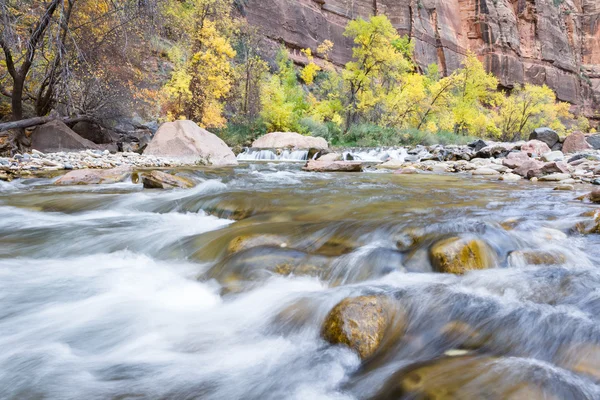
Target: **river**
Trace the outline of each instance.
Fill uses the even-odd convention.
[[[574,200],[575,193],[553,191],[551,186],[529,183],[502,183],[483,178],[453,175],[371,173],[353,174],[313,174],[301,171],[299,165],[262,163],[222,169],[180,169],[201,183],[192,190],[152,191],[132,183],[93,186],[53,187],[51,177],[0,183],[0,399],[424,399],[600,399],[600,234],[581,235],[571,230],[584,214],[598,207]],[[387,339],[386,346],[364,362],[349,348],[331,345],[321,338],[321,326],[328,313],[341,299],[382,293],[395,301],[406,319],[404,332]],[[455,275],[434,272],[427,251],[439,239],[456,236],[480,238],[490,246],[494,268]],[[513,255],[520,250],[557,254],[558,262],[535,266]]]

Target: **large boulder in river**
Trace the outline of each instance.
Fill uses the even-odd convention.
[[[517,151],[519,152],[513,152],[509,153],[503,161],[503,165],[509,168],[513,169],[518,167],[524,163],[530,160],[530,157],[526,153],[522,151]]]
[[[456,237],[452,237],[435,243],[430,250],[430,259],[433,267],[436,271],[444,273],[463,274],[468,271],[475,270],[487,269],[493,266],[494,258],[492,255],[492,250],[484,241],[477,239]]]
[[[325,319],[321,331],[321,336],[328,342],[335,345],[339,344],[347,346],[357,352],[363,360],[375,353],[380,346],[387,331],[393,322],[399,324],[398,329],[403,331],[405,327],[405,319],[401,317],[395,317],[391,300],[383,296],[376,296],[372,295],[344,299],[333,308]]]
[[[574,132],[566,138],[563,144],[562,150],[564,154],[570,154],[588,150],[592,148],[586,140],[585,135],[581,132]]]
[[[362,165],[360,162],[338,161],[329,161],[313,160],[309,160],[303,168],[304,171],[319,172],[362,172]]]
[[[529,140],[536,140],[541,141],[547,144],[550,149],[559,142],[559,135],[553,130],[547,127],[542,127],[534,130],[530,135]]]
[[[259,138],[253,142],[252,147],[264,149],[283,148],[306,149],[328,149],[328,142],[323,138],[302,135],[294,132],[271,132]]]
[[[159,128],[154,137],[143,154],[174,158],[188,162],[220,166],[223,165],[237,165],[237,160],[233,152],[220,138],[200,127],[192,121],[186,120],[181,120],[177,121],[165,123]]]
[[[541,169],[544,167],[545,163],[534,159],[530,159],[520,164],[517,168],[514,169],[514,173],[519,175],[525,178],[530,178],[537,177],[543,174]]]
[[[45,153],[49,153],[65,151],[79,151],[89,149],[100,149],[95,143],[82,137],[72,130],[60,120],[54,120],[35,128],[31,135],[31,148]]]
[[[131,174],[131,167],[119,167],[118,168],[108,169],[85,169],[70,171],[55,182],[56,185],[78,185],[101,184],[109,184],[123,182],[127,180]]]
[[[591,135],[586,138],[587,143],[595,150],[600,150],[600,134],[594,134],[596,135]]]

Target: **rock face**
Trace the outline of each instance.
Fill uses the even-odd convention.
[[[143,154],[174,158],[187,161],[219,166],[226,165],[237,165],[237,160],[231,149],[217,136],[201,128],[193,122],[188,120],[181,120],[174,122],[164,123],[158,130]]]
[[[311,48],[315,54],[316,47],[326,39],[336,43],[329,57],[335,64],[342,65],[352,57],[352,42],[342,34],[349,19],[383,13],[388,16],[401,35],[409,35],[414,39],[416,62],[422,70],[432,63],[440,64],[440,71],[447,74],[458,68],[466,51],[474,51],[488,69],[498,77],[502,86],[508,88],[524,82],[547,85],[556,91],[560,100],[581,105],[591,116],[591,110],[598,107],[600,95],[600,6],[595,0],[570,0],[566,1],[546,0],[420,0],[247,0],[244,10],[250,23],[260,27],[264,35],[276,48],[278,43],[284,43],[291,50],[293,59],[298,62],[307,62],[299,49]]]
[[[80,136],[61,121],[55,120],[37,127],[31,134],[32,149],[47,153],[66,151],[77,151],[89,149],[100,149],[96,144]]]
[[[326,140],[322,138],[301,135],[293,132],[272,132],[261,137],[253,142],[252,147],[265,149],[282,148],[305,149],[328,149],[328,144]]]

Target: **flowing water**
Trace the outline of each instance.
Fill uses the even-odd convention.
[[[363,174],[313,174],[301,172],[299,165],[259,164],[219,170],[199,169],[177,171],[201,182],[194,190],[152,191],[131,183],[101,186],[53,187],[51,178],[0,183],[0,399],[246,399],[600,399],[600,235],[579,235],[571,228],[595,207],[573,200],[576,194],[551,191],[551,187],[526,183],[508,184],[462,176]],[[403,314],[405,329],[387,336],[378,352],[363,361],[347,347],[330,345],[321,338],[321,326],[330,310],[343,299],[364,295],[387,296]],[[427,253],[433,242],[453,236],[478,238],[488,243],[495,267],[459,276],[434,272]],[[521,249],[556,254],[555,260],[530,265],[526,259],[513,256]]]

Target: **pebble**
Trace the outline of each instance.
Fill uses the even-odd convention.
[[[561,191],[570,191],[574,190],[574,186],[571,184],[560,184],[554,188],[554,190]]]
[[[557,173],[548,175],[539,178],[540,181],[560,181],[571,178],[571,174],[561,173]]]

